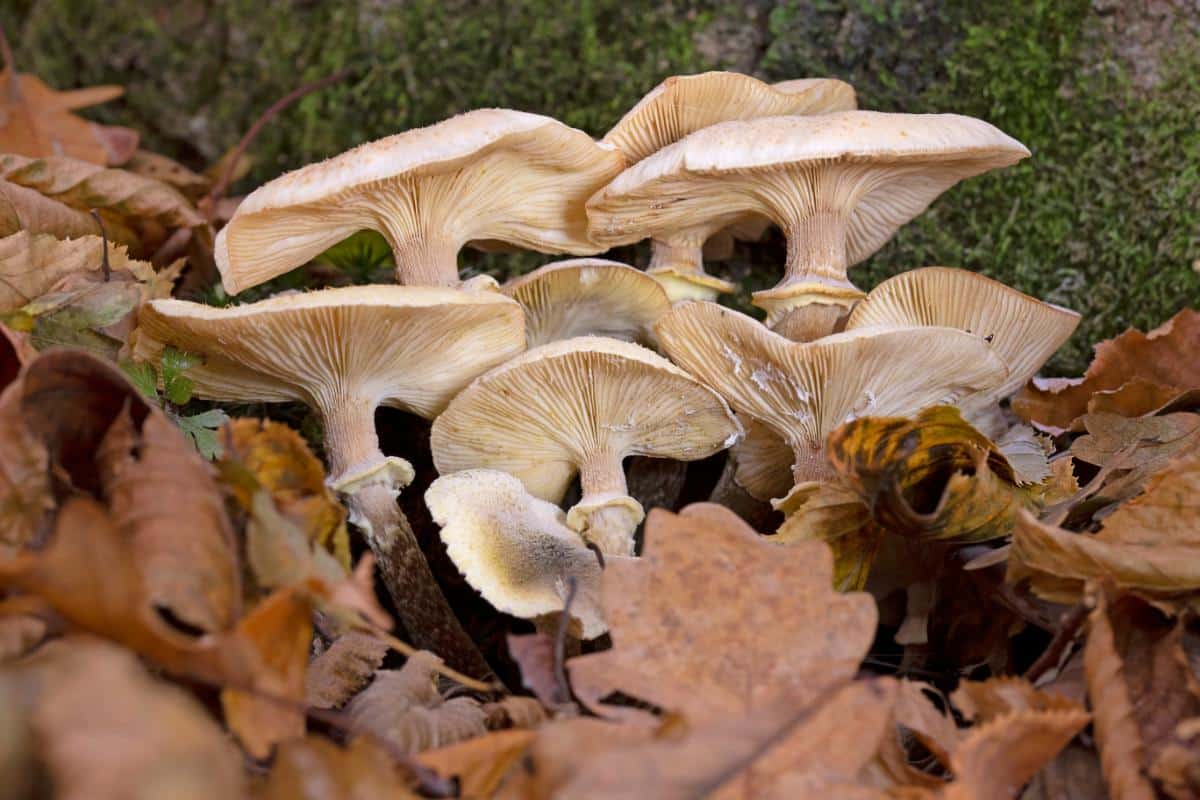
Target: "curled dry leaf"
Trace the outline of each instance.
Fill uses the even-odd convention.
[[[0,238],[0,312],[14,311],[52,290],[62,279],[77,273],[100,272],[102,265],[102,249],[101,238],[95,235],[95,223],[90,220],[86,235],[76,233],[83,238],[61,241],[52,235],[31,233],[24,231]]]
[[[1081,418],[1081,423],[1088,433],[1071,443],[1071,457],[1105,469],[1108,473],[1089,502],[1092,507],[1110,505],[1127,500],[1143,490],[1149,477],[1166,466],[1169,460],[1200,446],[1200,413],[1175,412],[1157,415],[1129,418],[1109,413],[1092,413]]]
[[[3,91],[0,98],[0,153],[15,153],[31,157],[65,155],[97,164],[120,164],[128,160],[136,150],[139,138],[137,132],[129,128],[102,125],[91,122],[70,112],[106,102],[121,96],[124,90],[118,86],[100,86],[62,91],[52,89],[36,76],[31,74],[12,75],[8,68],[0,72],[0,85],[8,87],[15,83],[16,91]]]
[[[1088,638],[1083,652],[1087,687],[1095,716],[1095,734],[1110,795],[1116,800],[1152,799],[1156,794],[1146,774],[1170,748],[1179,723],[1200,715],[1200,688],[1182,645],[1183,623],[1170,619],[1144,601],[1130,595],[1120,596],[1102,587],[1094,591],[1095,607],[1089,618]]]
[[[23,547],[35,542],[45,523],[47,514],[53,507],[48,478],[46,449],[28,430],[20,414],[20,401],[22,390],[19,380],[20,370],[34,356],[26,337],[0,325],[0,558],[10,556]]]
[[[240,507],[247,512],[251,512],[255,491],[266,489],[278,511],[299,527],[308,541],[318,544],[332,552],[346,569],[350,566],[349,543],[346,527],[346,511],[326,485],[324,468],[298,433],[286,425],[266,420],[243,418],[227,422],[222,437],[225,447],[218,468],[224,482],[230,487]]]
[[[355,725],[380,737],[403,752],[412,753],[446,745],[486,733],[486,713],[477,701],[464,696],[443,701],[437,690],[435,677],[440,658],[426,651],[419,651],[409,658],[401,670],[382,670],[376,673],[374,682],[356,696],[346,707],[346,712]]]
[[[885,534],[884,530],[871,519],[870,511],[856,492],[843,482],[814,483],[795,488],[788,497],[788,504],[794,507],[771,540],[786,544],[812,540],[824,541],[831,549],[834,561],[834,585],[842,591],[863,589]]]
[[[458,783],[461,798],[491,798],[506,776],[528,749],[536,734],[529,730],[511,730],[495,732],[441,748],[424,751],[417,756],[418,762],[434,770],[444,777],[455,779]]]
[[[1160,750],[1150,770],[1150,775],[1172,800],[1189,800],[1200,794],[1200,717],[1193,717],[1179,723],[1171,737]]]
[[[555,669],[554,639],[544,633],[539,632],[526,635],[507,635],[508,652],[520,668],[523,686],[532,691],[542,703],[551,708],[570,702],[570,697],[564,696]]]
[[[694,720],[748,712],[787,697],[792,704],[803,704],[820,696],[826,687],[854,674],[873,638],[877,613],[869,595],[839,594],[831,588],[832,560],[828,547],[818,541],[782,546],[760,537],[733,513],[714,504],[692,504],[677,515],[657,508],[647,520],[643,558],[609,565],[603,573],[603,592],[614,645],[611,650],[578,657],[567,662],[577,695],[593,708],[607,695],[618,690]]]
[[[337,638],[330,647],[311,661],[307,669],[305,697],[309,705],[318,708],[339,708],[369,683],[388,651],[388,645],[375,636],[352,631]]]
[[[0,236],[7,237],[23,231],[33,235],[49,235],[65,238],[70,238],[97,234],[96,221],[88,214],[46,197],[36,191],[0,180]]]
[[[1160,408],[1184,392],[1200,388],[1200,365],[1194,355],[1200,350],[1200,311],[1185,308],[1167,322],[1147,334],[1133,329],[1095,346],[1095,357],[1082,379],[1054,379],[1026,386],[1013,400],[1012,407],[1017,414],[1042,430],[1055,434],[1078,429],[1079,418],[1091,411],[1105,410],[1127,416],[1139,416]]]
[[[366,737],[357,737],[342,748],[324,738],[309,736],[304,738],[282,743],[274,760],[271,771],[259,795],[262,800],[417,800],[418,796],[408,788],[409,777],[379,744]]]
[[[980,681],[961,681],[951,697],[951,701],[967,720],[979,724],[986,723],[1005,715],[1026,710],[1043,711],[1078,709],[1079,705],[1067,697],[1057,693],[1037,689],[1026,679],[1015,676],[1002,676]]]
[[[12,681],[21,687],[19,707],[25,713],[37,758],[48,771],[56,797],[66,800],[124,800],[134,797],[161,800],[172,798],[242,798],[247,794],[239,754],[206,711],[185,692],[150,676],[133,655],[113,645],[89,639],[70,638],[48,645],[18,667],[0,673],[0,685]]]
[[[1180,596],[1200,590],[1200,531],[1194,523],[1200,516],[1200,449],[1176,459],[1149,480],[1145,493],[1118,508],[1106,520],[1097,534],[1077,533],[1039,522],[1027,513],[1018,517],[1008,569],[1008,581],[1030,580],[1033,590],[1044,599],[1069,603],[1077,601],[1085,581],[1092,579],[1109,579],[1119,588],[1139,590],[1163,596]]]

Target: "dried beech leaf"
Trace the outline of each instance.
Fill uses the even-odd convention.
[[[551,708],[570,702],[570,697],[564,697],[555,672],[554,640],[544,632],[525,635],[508,634],[507,641],[509,654],[520,668],[523,686],[532,691],[542,703]]]
[[[1110,579],[1118,588],[1137,589],[1164,595],[1193,592],[1200,588],[1200,530],[1194,523],[1200,516],[1200,449],[1176,459],[1149,480],[1145,493],[1118,508],[1107,518],[1098,534],[1075,533],[1041,523],[1025,513],[1018,520],[1008,567],[1008,579],[1014,583],[1029,578],[1033,589],[1042,597],[1057,602],[1074,602],[1088,579]]]
[[[424,751],[417,756],[417,761],[444,776],[457,779],[459,784],[461,796],[465,798],[491,798],[506,775],[526,752],[535,736],[532,730],[512,730],[494,732],[445,747]]]
[[[96,221],[88,214],[46,197],[36,191],[0,180],[0,237],[8,237],[23,232],[27,235],[47,235],[64,238],[72,238],[97,234]],[[12,306],[11,300],[5,299],[3,306]]]
[[[77,273],[100,272],[102,264],[102,240],[98,236],[76,233],[80,238],[62,241],[49,234],[34,234],[23,231],[0,239],[0,312],[14,311],[52,290],[63,278]],[[93,221],[86,234],[96,233]]]
[[[703,503],[689,506],[677,515],[657,508],[647,518],[643,558],[608,565],[603,574],[603,590],[614,649],[571,659],[568,663],[576,694],[592,707],[616,689],[697,721],[709,716],[745,713],[787,697],[792,704],[804,704],[820,696],[826,687],[855,673],[875,634],[876,610],[869,595],[840,594],[831,589],[832,559],[828,548],[818,541],[782,546],[760,537],[734,514],[721,506]]]
[[[7,557],[35,541],[44,526],[46,516],[53,506],[48,477],[48,458],[44,445],[28,431],[20,414],[20,402],[23,389],[18,378],[20,371],[33,354],[24,337],[0,325],[0,558]]]
[[[304,736],[305,718],[302,710],[305,691],[305,673],[312,636],[311,603],[294,589],[284,589],[263,601],[239,623],[237,633],[239,641],[248,644],[257,661],[252,680],[254,693],[231,688],[222,691],[221,696],[227,723],[251,756],[261,759],[269,756],[275,743]],[[290,702],[282,703],[271,698],[280,698]]]
[[[0,616],[0,663],[18,658],[31,650],[46,638],[50,628],[45,621],[39,617],[30,615],[16,614]]]
[[[1177,412],[1162,415],[1128,418],[1106,413],[1087,414],[1080,421],[1088,433],[1071,443],[1072,457],[1111,471],[1092,504],[1123,502],[1143,490],[1148,477],[1166,466],[1170,459],[1200,446],[1200,414]]]
[[[1181,721],[1169,739],[1163,745],[1150,769],[1150,774],[1166,794],[1174,800],[1190,800],[1200,795],[1200,716]]]
[[[961,681],[951,696],[951,701],[967,720],[982,724],[1011,713],[1023,711],[1081,710],[1079,705],[1063,695],[1035,688],[1029,681],[1017,676],[1002,676],[980,681]]]
[[[75,110],[107,102],[121,96],[123,89],[117,86],[98,86],[81,89],[59,91],[51,88],[34,74],[17,74],[16,79],[17,92],[4,91],[0,98],[0,153],[16,153],[31,157],[66,155],[97,164],[119,164],[129,159],[137,148],[138,135],[133,129],[95,124],[71,112]],[[8,87],[13,80],[9,69],[0,71],[0,85]]]
[[[1103,399],[1102,408],[1128,416],[1138,416],[1154,411],[1185,391],[1200,388],[1200,364],[1194,356],[1200,349],[1200,312],[1186,307],[1167,322],[1147,334],[1131,329],[1114,338],[1096,345],[1094,359],[1083,378],[1076,380],[1058,379],[1048,385],[1039,386],[1037,381],[1021,390],[1012,402],[1013,411],[1044,431],[1056,434],[1077,429],[1078,419],[1092,410],[1091,402],[1100,392],[1122,395]]]
[[[343,749],[327,739],[311,736],[281,743],[270,773],[258,797],[262,800],[418,800],[418,796],[408,788],[408,778],[381,746],[367,737],[356,737]]]
[[[197,200],[211,189],[213,181],[204,175],[194,172],[175,160],[151,151],[140,149],[121,167],[129,172],[167,184],[177,189],[190,199]]]
[[[13,673],[28,687],[22,695],[29,708],[29,721],[54,788],[54,796],[66,800],[127,800],[134,797],[161,800],[177,798],[240,798],[246,795],[240,755],[204,709],[183,691],[150,676],[131,653],[97,640],[69,639],[50,644]]]
[[[337,638],[329,648],[310,662],[306,676],[306,698],[309,705],[318,708],[339,708],[370,682],[388,652],[388,645],[378,638],[367,634],[351,631]]]

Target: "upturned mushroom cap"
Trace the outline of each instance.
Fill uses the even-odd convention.
[[[580,476],[584,496],[567,517],[568,524],[609,552],[623,555],[631,552],[632,535],[643,514],[640,505],[628,495],[621,461],[631,454],[688,461],[703,458],[731,445],[740,437],[740,427],[719,395],[662,357],[636,344],[600,337],[579,337],[537,347],[479,377],[456,397],[434,423],[431,440],[434,461],[441,474],[479,468],[498,469],[518,477],[533,495],[550,502],[559,503],[577,472]],[[604,541],[593,529],[604,525]]]
[[[830,79],[801,79],[771,85],[741,73],[715,71],[692,75],[671,77],[652,90],[609,131],[603,141],[619,147],[630,166],[698,130],[721,122],[793,114],[819,114],[855,108],[854,88],[841,81]],[[707,274],[702,267],[704,242],[727,226],[756,223],[756,214],[736,213],[712,216],[669,231],[658,231],[654,236],[652,261],[647,271],[663,283],[672,301],[688,299],[715,299],[718,294],[734,291],[735,285]]]
[[[977,273],[946,267],[928,267],[905,272],[880,283],[855,307],[847,321],[846,330],[881,326],[892,327],[939,326],[959,329],[983,337],[1008,369],[1008,378],[995,388],[978,396],[975,402],[986,406],[1011,395],[1027,382],[1073,333],[1080,320],[1078,313],[1034,298]]]
[[[793,485],[791,466],[794,460],[794,454],[790,446],[773,429],[751,417],[739,414],[746,436],[731,449],[731,456],[736,462],[735,480],[746,492],[756,499],[764,502],[785,495]]]
[[[480,373],[514,356],[524,348],[524,322],[519,304],[497,293],[477,293],[431,287],[363,286],[278,296],[247,305],[219,308],[173,299],[151,301],[141,307],[135,357],[155,363],[166,345],[203,357],[203,363],[187,371],[199,397],[236,402],[303,402],[320,411],[325,420],[334,480],[353,480],[355,475],[375,469],[379,459],[372,415],[378,404],[396,407],[429,418],[442,411],[453,395]]]
[[[1008,371],[982,337],[949,328],[865,328],[830,336],[815,342],[797,343],[773,332],[750,317],[710,303],[689,302],[676,305],[655,326],[661,343],[671,358],[720,392],[738,412],[754,417],[782,437],[792,449],[794,483],[828,479],[832,473],[824,458],[824,443],[828,433],[843,422],[865,415],[905,415],[932,404],[953,403],[1001,384]]]
[[[502,288],[503,293],[520,303],[525,312],[527,342],[529,347],[583,335],[596,335],[625,340],[650,341],[651,325],[671,306],[666,293],[654,279],[637,269],[614,261],[584,258],[552,263],[512,280]]]
[[[226,289],[231,295],[295,268],[358,230],[375,229],[387,237],[396,257],[398,282],[413,285],[457,285],[457,252],[471,240],[495,240],[549,253],[594,253],[600,250],[588,240],[584,201],[624,167],[619,151],[549,117],[503,109],[482,109],[366,144],[332,158],[283,175],[249,194],[217,240],[216,259]]]
[[[496,470],[468,470],[437,478],[426,492],[425,501],[435,522],[442,527],[441,536],[449,555],[469,584],[496,608],[505,613],[528,619],[562,611],[568,592],[568,580],[574,577],[577,589],[569,611],[582,630],[582,638],[591,639],[606,632],[600,601],[600,567],[596,554],[589,550],[581,536],[566,526],[563,512],[555,505],[530,495],[516,477]]]
[[[892,114],[868,111],[845,111],[821,115],[775,117],[720,123],[693,133],[626,170],[588,201],[591,236],[598,244],[612,246],[702,225],[709,220],[750,212],[767,216],[784,230],[789,246],[785,277],[775,288],[754,294],[754,303],[767,310],[772,325],[795,306],[816,302],[847,307],[864,295],[846,277],[847,268],[874,253],[898,228],[924,210],[939,194],[965,178],[1014,163],[1029,154],[1023,145],[982,120],[950,114],[928,115]]]

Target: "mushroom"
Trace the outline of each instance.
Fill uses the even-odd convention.
[[[481,109],[365,144],[330,159],[286,174],[258,188],[243,201],[217,240],[216,259],[226,291],[232,295],[293,269],[361,229],[377,230],[387,238],[395,256],[397,282],[409,285],[458,286],[457,253],[472,239],[504,242],[543,252],[587,254],[601,250],[588,240],[584,201],[622,169],[623,159],[618,151],[549,117],[503,109]]]
[[[521,304],[525,312],[527,344],[532,347],[558,340],[584,335],[597,335],[626,340],[649,341],[651,326],[671,305],[661,286],[643,272],[627,265],[602,259],[584,258],[551,263],[507,283],[501,291]]]
[[[325,446],[330,463],[330,486],[347,495],[352,521],[362,529],[377,557],[408,633],[448,658],[463,654],[469,641],[446,604],[395,497],[414,475],[408,461],[381,453],[374,425],[374,412],[382,404],[430,418],[439,413],[457,391],[482,372],[522,351],[525,344],[521,307],[503,295],[427,287],[373,286],[332,289],[275,297],[242,306],[219,308],[178,300],[155,300],[141,306],[134,357],[156,363],[167,344],[204,358],[202,364],[188,371],[198,397],[235,402],[303,402],[319,412],[325,424]]]
[[[717,71],[669,78],[649,92],[602,139],[620,149],[630,166],[694,132],[720,122],[786,115],[819,114],[856,108],[855,90],[848,84],[834,79],[800,79],[771,85],[744,74]],[[657,230],[653,236],[651,263],[646,270],[662,282],[672,300],[693,299],[714,300],[718,294],[734,291],[734,285],[705,273],[703,248],[706,240],[726,228],[741,226],[761,236],[762,225],[759,214],[739,212],[676,222],[675,228]],[[642,235],[620,242],[627,243],[641,239]]]
[[[768,312],[768,324],[793,339],[806,340],[828,334],[863,293],[847,279],[847,268],[877,251],[900,226],[920,213],[941,193],[964,178],[1014,163],[1029,154],[1023,145],[984,121],[963,116],[894,114],[866,111],[844,111],[816,116],[773,117],[721,123],[695,132],[626,170],[587,202],[591,236],[598,244],[611,246],[650,236],[663,235],[743,213],[764,214],[783,229],[789,243],[785,275],[776,287],[753,294],[753,302]]]
[[[542,345],[485,374],[458,395],[434,423],[431,440],[434,461],[441,474],[481,468],[502,470],[519,478],[531,494],[551,503],[560,503],[577,472],[581,478],[582,498],[566,515],[567,525],[609,555],[632,555],[634,533],[645,512],[628,493],[622,460],[631,454],[688,461],[704,458],[733,444],[740,437],[740,427],[719,395],[662,357],[638,345],[601,337],[580,337]]]
[[[896,327],[935,326],[955,328],[983,337],[1008,369],[1008,379],[992,389],[976,395],[961,405],[967,419],[976,419],[1002,399],[1010,396],[1023,386],[1072,334],[1080,321],[1079,313],[1034,298],[977,273],[946,267],[927,267],[906,272],[879,283],[854,309],[847,320],[846,329],[880,326]]]
[[[835,478],[824,452],[825,437],[837,426],[861,415],[908,415],[927,406],[958,401],[1001,384],[1007,378],[1007,369],[982,337],[944,327],[863,328],[832,335],[815,342],[797,343],[773,332],[750,317],[712,303],[688,302],[675,305],[655,326],[660,341],[670,357],[723,395],[732,407],[769,427],[787,443],[793,452],[792,478],[795,488]],[[788,505],[776,502],[786,513]]]
[[[529,495],[517,477],[495,470],[468,470],[437,478],[427,491],[424,498],[435,522],[442,527],[441,536],[448,553],[469,584],[500,612],[533,620],[562,611],[570,593],[570,581],[574,578],[575,588],[569,610],[584,639],[596,638],[607,630],[600,604],[600,562],[578,533],[567,527],[563,512],[554,504]]]

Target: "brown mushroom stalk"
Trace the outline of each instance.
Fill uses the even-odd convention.
[[[734,284],[709,274],[704,269],[704,244],[720,227],[706,226],[671,233],[652,240],[651,260],[646,271],[662,284],[672,301],[689,299],[704,300],[715,300],[720,294],[733,292],[736,288]]]

